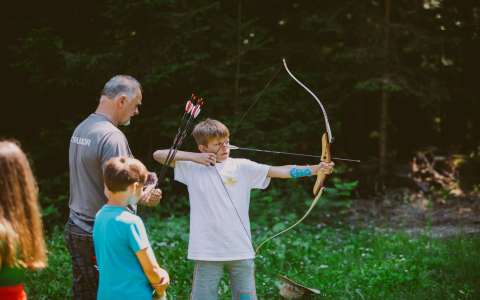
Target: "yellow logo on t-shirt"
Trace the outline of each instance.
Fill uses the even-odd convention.
[[[238,182],[237,181],[234,177],[225,177],[223,180],[224,184],[228,186],[233,185],[234,185]]]

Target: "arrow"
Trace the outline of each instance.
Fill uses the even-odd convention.
[[[258,149],[254,148],[240,147],[233,145],[229,145],[230,150],[240,150],[247,151],[260,152],[278,154],[303,157],[317,158],[321,158],[321,156],[317,155],[304,154],[288,152]],[[356,159],[349,159],[336,157],[332,157],[332,159],[336,160],[361,163],[361,161]]]

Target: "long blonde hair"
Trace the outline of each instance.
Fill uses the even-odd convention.
[[[4,267],[21,267],[31,269],[40,269],[45,267],[47,258],[45,243],[43,235],[43,226],[38,201],[38,191],[37,184],[26,156],[25,154],[16,143],[9,141],[0,141],[0,269]]]

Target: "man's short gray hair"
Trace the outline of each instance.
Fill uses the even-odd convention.
[[[130,101],[136,94],[137,89],[141,90],[141,86],[139,82],[133,77],[128,75],[116,75],[109,80],[105,85],[102,90],[101,95],[113,99],[120,94],[125,93],[129,98]]]

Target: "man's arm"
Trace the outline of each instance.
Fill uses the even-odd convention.
[[[267,176],[273,178],[294,178],[312,176],[316,175],[320,171],[324,172],[329,175],[333,170],[334,163],[326,163],[322,162],[318,165],[304,166],[289,165],[279,166],[272,166],[269,170]]]
[[[167,272],[159,266],[151,247],[147,247],[149,248],[142,249],[135,253],[138,259],[143,270],[151,285],[159,296],[163,296],[170,282],[169,276]]]
[[[176,155],[170,165],[170,167],[174,167],[176,161],[191,161],[207,166],[212,165],[216,163],[216,155],[213,153],[201,153],[181,151],[177,151]],[[168,155],[169,149],[164,149],[162,150],[158,150],[154,152],[153,157],[156,161],[162,164],[165,164]]]

